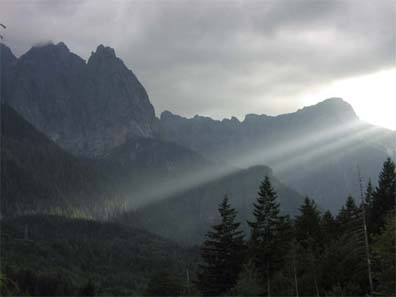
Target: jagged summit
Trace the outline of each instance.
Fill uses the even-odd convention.
[[[2,43],[0,43],[1,64],[2,69],[3,67],[5,68],[14,63],[18,60],[17,59],[9,47]]]
[[[152,137],[155,118],[154,109],[149,100],[147,93],[136,77],[116,55],[114,49],[99,45],[87,62],[77,55],[71,52],[63,42],[35,46],[15,61],[14,65],[6,71],[5,101],[38,129],[67,150],[77,155],[82,155],[90,157],[103,154],[115,147],[134,137]]]
[[[301,113],[307,114],[307,116],[311,116],[315,115],[316,116],[337,117],[338,120],[344,121],[348,121],[358,119],[358,118],[351,104],[341,98],[333,97],[334,98],[329,98],[316,104],[311,106],[305,107],[296,112]]]
[[[88,60],[88,64],[95,64],[112,63],[116,62],[117,63],[123,64],[123,62],[117,57],[114,49],[112,48],[101,44],[97,47],[96,51],[92,52]]]
[[[182,116],[178,115],[175,114],[170,111],[166,110],[163,110],[165,111],[161,112],[160,116],[160,120],[170,119],[174,117],[180,118],[184,118]]]
[[[31,49],[26,53],[38,53],[42,54],[47,53],[45,54],[52,53],[58,53],[65,54],[70,53],[70,51],[66,44],[62,42],[55,44],[52,42],[47,42],[49,43],[35,45],[31,47]]]
[[[309,116],[320,116],[324,114],[340,117],[342,119],[357,119],[357,116],[352,106],[348,102],[341,98],[329,98],[314,105],[308,106],[298,110],[298,111],[286,114],[282,114],[277,116],[271,116],[264,114],[253,114],[255,113],[246,114],[243,120],[239,121],[235,116],[231,117],[231,119],[224,118],[223,120],[216,120],[208,117],[197,115],[191,118],[184,117],[171,112],[167,110],[163,111],[160,116],[160,120],[168,120],[172,118],[175,118],[187,120],[204,120],[208,120],[216,122],[224,122],[231,121],[237,123],[244,124],[248,124],[267,120],[273,118],[290,116],[296,114],[305,113]]]
[[[336,97],[331,97],[333,98],[328,98],[316,104],[305,108],[313,107],[317,107],[330,108],[328,107],[343,109],[353,109],[351,105],[352,104],[350,104],[342,98]]]
[[[116,57],[115,50],[113,48],[100,44],[97,48],[95,54],[100,55],[112,57]]]

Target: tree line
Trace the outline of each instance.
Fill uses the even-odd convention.
[[[208,296],[232,295],[239,296],[367,296],[380,295],[389,296],[395,294],[395,221],[396,177],[395,163],[389,158],[384,162],[376,188],[369,182],[366,190],[357,201],[351,195],[335,217],[330,211],[321,212],[315,202],[307,197],[299,209],[299,214],[293,218],[281,213],[277,194],[267,176],[261,184],[256,201],[253,206],[253,219],[247,222],[250,232],[247,236],[241,231],[241,222],[237,222],[237,211],[233,209],[226,195],[219,207],[220,222],[212,227],[201,247],[201,262],[196,283],[201,295]]]

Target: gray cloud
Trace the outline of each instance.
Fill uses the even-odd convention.
[[[73,1],[2,1],[1,20],[7,24],[6,41],[18,56],[35,43],[51,40],[55,42],[64,41],[70,49],[85,58],[101,43],[114,47],[117,53],[137,75],[145,86],[158,113],[166,108],[183,115],[203,114],[218,117],[242,116],[248,112],[273,114],[291,111],[298,107],[297,97],[309,89],[340,79],[381,70],[395,65],[395,5],[393,1],[365,1],[361,0],[341,1],[334,0],[310,1],[159,1]]]

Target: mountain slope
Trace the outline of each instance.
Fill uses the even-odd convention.
[[[89,215],[102,218],[122,208],[129,207],[135,208],[156,200],[164,198],[171,193],[163,188],[177,182],[189,172],[193,170],[200,171],[214,166],[198,154],[179,145],[149,138],[139,138],[131,140],[115,148],[102,158],[93,160],[76,157],[65,151],[26,121],[14,110],[6,104],[2,104],[1,113],[2,128],[1,159],[2,176],[1,181],[1,203],[2,215],[12,215],[29,212],[43,212],[53,211],[68,214],[83,212]]]
[[[82,288],[90,279],[95,285],[99,295],[122,296],[141,295],[150,277],[156,272],[166,270],[177,278],[183,278],[186,267],[192,268],[199,256],[194,249],[185,249],[170,241],[166,240],[142,230],[117,224],[78,219],[69,219],[57,216],[35,215],[37,216],[24,216],[11,219],[1,220],[1,268],[6,277],[18,283],[26,285],[31,277],[30,281],[35,283],[34,278],[43,279],[43,283],[35,281],[36,291],[40,286],[48,289],[49,280],[56,279],[52,294],[65,285],[69,291],[68,295],[76,297],[79,292],[73,291],[73,288]],[[33,294],[33,292],[26,291],[21,293],[28,293]]]
[[[367,124],[359,120],[351,106],[340,98],[332,98],[313,106],[304,108],[294,113],[274,117],[263,115],[247,115],[244,121],[240,122],[236,119],[218,121],[198,116],[188,119],[166,112],[162,112],[160,120],[160,135],[162,139],[178,143],[203,154],[206,158],[225,161],[235,166],[244,167],[259,164],[266,164],[273,168],[276,176],[303,194],[310,195],[315,199],[325,208],[336,210],[341,206],[348,194],[359,195],[359,187],[357,169],[358,165],[366,181],[370,178],[375,182],[380,164],[389,156],[396,156],[396,133]]]
[[[106,176],[97,170],[92,162],[78,159],[63,150],[36,129],[6,104],[1,105],[1,133],[2,137],[1,148],[1,205],[2,215],[11,215],[20,213],[42,211],[54,211],[61,209],[66,212],[77,209],[92,212],[97,211],[101,212],[105,201],[110,198],[113,191]]]
[[[56,142],[63,148],[77,155],[90,156],[100,155],[134,137],[152,137],[155,118],[154,109],[149,100],[146,91],[134,75],[115,54],[113,49],[100,45],[91,55],[87,63],[83,59],[69,51],[65,44],[60,43],[35,47],[31,48],[28,52],[21,56],[5,74],[8,78],[2,94],[3,100],[11,106],[40,131]]]
[[[196,173],[205,172],[214,168],[214,164],[208,161],[199,154],[193,151],[176,144],[152,138],[140,138],[130,140],[114,149],[104,156],[96,161],[101,171],[106,173],[115,185],[120,196],[124,197],[127,208],[136,208],[141,207],[151,202],[161,200],[182,189],[189,184],[186,178],[191,180],[190,182],[195,183],[194,177]],[[186,185],[180,183],[181,180],[185,180]]]
[[[299,194],[287,187],[274,177],[270,169],[264,166],[258,166],[226,174],[224,177],[214,179],[210,181],[173,195],[166,199],[149,205],[133,213],[133,218],[138,220],[139,224],[143,226],[148,230],[168,238],[190,244],[196,244],[202,242],[205,234],[209,229],[209,226],[215,223],[218,218],[217,208],[226,193],[229,196],[232,206],[238,210],[239,214],[239,218],[243,224],[244,229],[246,230],[245,222],[250,216],[252,212],[252,205],[255,200],[260,183],[266,175],[270,176],[274,188],[278,191],[281,208],[284,213],[295,214],[304,199]],[[128,223],[128,214],[122,220]]]

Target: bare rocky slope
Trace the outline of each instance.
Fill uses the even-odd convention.
[[[154,109],[149,100],[147,93],[136,77],[115,54],[112,48],[99,45],[86,62],[68,49],[64,43],[44,45],[32,48],[18,59],[14,58],[10,50],[3,45],[2,51],[6,60],[4,71],[2,99],[11,106],[38,129],[65,149],[76,155],[92,157],[101,155],[129,139],[139,137],[153,137]]]

